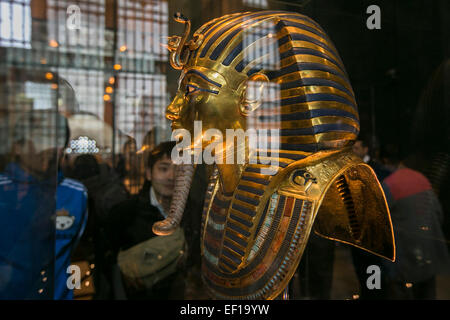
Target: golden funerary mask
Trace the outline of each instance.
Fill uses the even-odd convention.
[[[347,243],[391,260],[396,259],[392,225],[384,194],[372,169],[350,150],[359,132],[359,117],[353,91],[341,60],[332,42],[318,24],[306,16],[296,13],[273,11],[262,11],[231,14],[209,21],[194,33],[193,38],[189,40],[190,22],[179,13],[174,18],[185,25],[185,35],[170,37],[169,44],[171,66],[181,71],[178,94],[167,108],[166,117],[172,121],[172,129],[184,129],[194,134],[196,121],[201,121],[203,135],[210,129],[225,136],[229,129],[256,132],[261,143],[254,145],[247,144],[248,139],[236,144],[228,139],[222,143],[222,149],[245,153],[244,163],[219,162],[214,164],[205,200],[202,224],[202,278],[215,299],[274,299],[283,291],[297,268],[311,231],[330,239]],[[182,216],[196,164],[178,165],[174,197],[168,218],[153,225],[154,232],[161,235],[170,234],[176,229]],[[199,144],[193,141],[187,149],[207,148],[210,142],[203,141]]]

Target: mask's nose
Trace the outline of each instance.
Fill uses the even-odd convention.
[[[184,98],[183,94],[177,94],[175,98],[173,100],[168,106],[166,110],[166,118],[171,121],[174,121],[180,119],[180,114],[184,104]]]

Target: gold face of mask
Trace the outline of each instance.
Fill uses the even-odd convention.
[[[208,69],[201,67],[195,66],[186,69],[181,75],[179,83],[179,89],[176,96],[172,102],[167,108],[166,115],[168,119],[172,121],[172,129],[186,129],[193,134],[193,124],[195,120],[202,121],[203,130],[214,128],[220,129],[224,134],[226,129],[235,129],[244,127],[245,120],[237,107],[239,103],[239,95],[238,91],[230,86],[222,75],[214,70]]]
[[[317,234],[330,239],[347,243],[392,260],[396,257],[391,220],[383,192],[372,169],[350,151],[359,131],[359,118],[353,92],[345,70],[334,46],[320,26],[308,17],[296,13],[265,11],[232,14],[215,19],[202,26],[189,42],[190,21],[178,14],[174,20],[185,24],[185,35],[170,37],[169,44],[171,66],[182,71],[177,95],[167,109],[166,114],[174,129],[185,129],[194,134],[194,121],[202,121],[202,130],[217,129],[224,135],[227,129],[277,129],[277,133],[269,138],[278,140],[276,153],[268,152],[271,146],[250,150],[246,147],[246,162],[242,164],[215,164],[205,199],[202,228],[202,276],[206,285],[214,297],[228,299],[274,299],[283,291],[297,268],[313,227]],[[168,219],[154,225],[154,232],[161,235],[173,232],[181,219],[193,174],[193,165],[183,165],[178,170],[173,201]],[[259,160],[276,159],[275,165],[259,162],[251,162],[252,157]]]

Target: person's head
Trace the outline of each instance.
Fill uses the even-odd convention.
[[[164,142],[158,145],[149,155],[148,162],[146,170],[146,174],[147,180],[151,181],[153,187],[155,191],[155,193],[165,197],[171,197],[173,194],[175,176],[174,178],[175,165],[171,159],[171,154],[172,150],[175,146],[175,142],[170,141],[168,142]]]
[[[100,167],[98,162],[96,158],[91,154],[84,154],[77,156],[74,162],[73,169],[73,174],[76,179],[83,180],[91,177],[100,174]]]
[[[360,135],[355,142],[352,147],[353,152],[359,156],[360,158],[364,159],[365,156],[370,155],[370,146],[369,139],[364,136]]]
[[[399,148],[397,145],[390,143],[389,144],[383,145],[381,148],[380,153],[380,157],[383,164],[388,170],[393,171],[397,169],[401,161],[401,156]]]
[[[61,159],[65,148],[70,137],[70,132],[67,119],[59,113],[53,110],[34,110],[29,112],[26,112],[19,116],[14,125],[12,136],[12,142],[11,154],[14,161],[19,163],[26,170],[38,177],[46,177],[52,170],[57,168],[59,159]]]

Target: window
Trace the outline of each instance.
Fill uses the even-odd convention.
[[[0,46],[6,47],[29,48],[31,47],[31,19],[30,0],[16,0],[10,1],[0,0]]]

